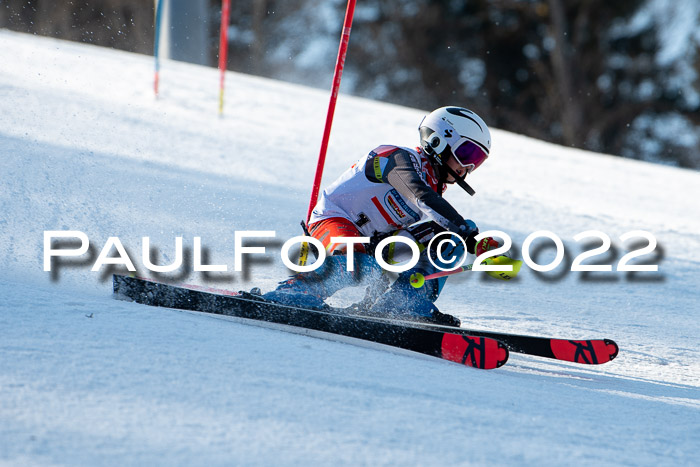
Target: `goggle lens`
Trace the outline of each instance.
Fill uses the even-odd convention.
[[[454,152],[455,157],[462,166],[469,168],[469,172],[471,172],[480,166],[486,159],[488,155],[481,147],[470,141],[466,141],[458,147]]]

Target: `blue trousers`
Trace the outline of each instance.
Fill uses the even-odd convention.
[[[372,313],[385,313],[397,316],[408,315],[431,317],[436,309],[434,304],[443,288],[447,277],[429,280],[420,288],[414,288],[410,282],[411,275],[415,273],[426,275],[452,267],[455,262],[448,261],[452,258],[460,259],[465,253],[463,245],[458,241],[453,245],[446,245],[439,256],[436,251],[430,251],[416,240],[423,249],[419,260],[415,267],[399,274],[398,278],[389,287],[389,279],[372,255],[354,252],[354,271],[347,271],[347,255],[336,255],[327,257],[322,266],[315,271],[296,274],[289,279],[280,283],[277,289],[264,295],[265,299],[293,306],[318,309],[326,308],[325,300],[340,290],[349,287],[369,284],[369,293]],[[390,262],[400,262],[403,256],[410,258],[410,251],[406,245],[397,242],[391,258],[384,258]],[[400,231],[400,233],[411,238],[410,232]]]

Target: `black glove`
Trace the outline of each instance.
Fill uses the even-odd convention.
[[[468,253],[474,254],[475,252],[476,242],[475,238],[478,234],[479,230],[475,223],[467,218],[464,223],[458,226],[459,231],[455,232],[464,239],[467,249]]]

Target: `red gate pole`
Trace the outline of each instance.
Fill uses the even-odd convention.
[[[228,40],[227,41],[228,32],[230,4],[230,0],[222,0],[221,22],[220,31],[219,58],[220,83],[219,102],[219,115],[223,114],[224,102],[224,95],[225,73],[227,66],[227,58]]]
[[[311,196],[306,218],[307,224],[318,199],[330,134],[337,99],[348,46],[355,7],[356,0],[348,0],[344,23],[339,48],[334,74],[330,100],[326,120],[324,132],[313,185]]]

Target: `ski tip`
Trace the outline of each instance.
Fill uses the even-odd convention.
[[[446,333],[443,336],[441,348],[441,357],[447,360],[463,364],[464,365],[481,369],[494,369],[503,366],[507,361],[509,356],[509,352],[506,346],[501,342],[495,339],[458,334]]]
[[[501,366],[505,365],[508,360],[509,356],[509,351],[506,345],[499,341],[497,341],[498,343],[498,348],[500,351],[501,357],[497,362],[497,364],[496,368],[500,368]]]
[[[617,344],[612,340],[608,339],[604,339],[604,343],[605,343],[609,353],[609,360],[607,361],[610,361],[616,358],[619,352],[619,348]]]

